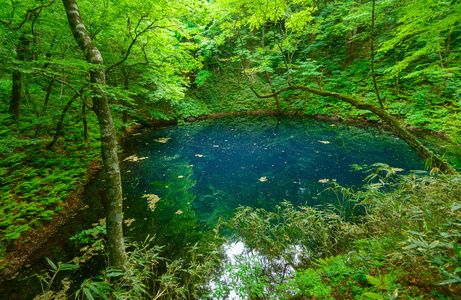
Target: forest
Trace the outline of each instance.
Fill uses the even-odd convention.
[[[227,299],[231,290],[242,299],[457,299],[461,293],[461,178],[457,170],[461,167],[461,1],[432,0],[178,0],[174,1],[48,0],[24,1],[0,0],[0,281],[7,285],[32,253],[43,245],[84,204],[81,196],[85,186],[98,174],[103,174],[106,187],[101,190],[106,220],[75,235],[77,248],[85,248],[85,254],[69,263],[47,260],[48,268],[35,277],[43,286],[36,299]],[[118,163],[127,157],[120,143],[147,128],[171,124],[179,127],[210,118],[248,114],[267,114],[308,117],[337,122],[351,122],[389,128],[425,162],[426,172],[398,175],[396,169],[384,164],[357,167],[368,174],[360,191],[334,185],[333,194],[361,212],[358,216],[340,207],[297,207],[284,201],[275,211],[243,206],[212,230],[192,235],[190,245],[170,256],[167,246],[147,238],[144,243],[131,241],[123,235],[129,230],[123,217],[122,174]],[[256,249],[267,258],[287,260],[294,271],[283,278],[267,273],[260,261],[241,258],[240,264],[226,267],[228,282],[211,287],[209,283],[220,267],[220,247],[225,241],[221,229],[236,231],[249,249]],[[102,257],[108,268],[73,284],[60,274],[76,272],[95,257]],[[418,137],[421,132],[445,140],[444,153],[433,152]],[[303,260],[295,262],[291,246],[302,245]]]

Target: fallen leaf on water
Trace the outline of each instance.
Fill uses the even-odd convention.
[[[396,172],[400,172],[405,170],[401,168],[391,168],[392,172],[394,172],[395,173]]]
[[[151,211],[154,211],[156,207],[156,205],[155,205],[160,199],[161,198],[157,195],[153,194],[146,194],[141,197],[143,198],[147,198],[148,206]]]
[[[179,215],[183,213],[183,211],[181,210],[179,210],[174,213],[178,215]]]
[[[136,220],[133,218],[132,218],[130,219],[124,219],[123,223],[124,222],[128,227]]]
[[[199,154],[195,154],[195,156],[199,157],[203,157],[204,155]]]
[[[160,143],[166,143],[172,138],[160,138],[158,139],[153,140]]]
[[[322,179],[317,182],[324,183],[328,183],[329,181],[329,179]]]
[[[128,157],[127,156],[124,160],[124,161],[128,161],[135,162],[146,159],[149,157],[144,157],[138,158],[137,155],[133,155]]]
[[[179,176],[177,177],[179,178],[183,178],[185,176],[181,175]]]
[[[320,143],[327,144],[331,143],[328,141],[317,141]]]
[[[267,181],[267,178],[266,177],[262,177],[258,179],[260,180],[259,181],[263,182]]]

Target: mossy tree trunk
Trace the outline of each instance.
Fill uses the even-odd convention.
[[[117,143],[115,131],[106,93],[99,87],[105,84],[105,72],[103,66],[103,59],[100,52],[91,39],[86,29],[82,20],[76,0],[63,0],[64,5],[68,19],[70,28],[76,41],[83,52],[87,61],[95,66],[90,73],[92,86],[92,90],[94,94],[93,101],[93,109],[97,116],[99,124],[101,136],[101,150],[103,162],[106,174],[106,192],[107,200],[106,223],[108,238],[109,259],[112,267],[118,268],[122,268],[126,260],[126,256],[122,226],[122,189],[120,172],[117,151]]]
[[[393,117],[384,110],[369,103],[366,103],[349,96],[338,93],[318,90],[302,85],[296,85],[283,88],[274,93],[266,95],[260,95],[252,86],[251,88],[258,98],[269,98],[279,94],[285,91],[294,90],[302,90],[325,97],[333,97],[342,101],[346,102],[359,109],[368,110],[388,124],[394,132],[408,144],[418,155],[422,160],[430,164],[432,167],[437,168],[444,173],[453,173],[454,169],[444,160],[425,147],[407,130],[400,123],[397,119]]]

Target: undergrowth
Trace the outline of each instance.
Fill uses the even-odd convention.
[[[257,253],[259,257],[273,257],[292,266],[290,276],[283,282],[264,281],[264,288],[254,292],[253,281],[233,281],[228,289],[241,289],[242,284],[246,286],[247,296],[263,299],[366,299],[455,299],[460,292],[461,274],[461,192],[459,175],[450,176],[437,174],[433,169],[433,176],[418,176],[414,174],[396,177],[394,170],[385,165],[377,164],[375,172],[369,175],[365,191],[347,194],[348,199],[365,210],[365,214],[352,220],[334,207],[319,209],[304,207],[295,208],[288,203],[282,204],[278,211],[271,213],[261,209],[241,208],[232,222],[251,253]],[[266,277],[273,273],[270,269],[254,270]],[[240,264],[238,268],[254,268],[249,264]]]
[[[50,139],[46,134],[41,138],[34,138],[28,134],[33,133],[34,126],[16,123],[8,124],[9,120],[4,117],[1,127],[6,129],[0,132],[1,136],[0,143],[0,189],[1,193],[0,202],[0,257],[4,256],[7,250],[6,246],[21,236],[24,232],[43,228],[43,222],[49,220],[64,207],[63,201],[86,182],[88,174],[87,167],[99,157],[98,131],[91,127],[88,142],[83,141],[80,130],[75,131],[71,129],[65,128],[61,142],[51,150],[44,150]]]
[[[284,201],[272,213],[260,208],[240,207],[229,224],[237,233],[237,239],[245,243],[245,251],[223,265],[221,252],[222,238],[215,232],[214,237],[187,249],[180,260],[167,260],[162,253],[161,247],[147,243],[130,246],[131,254],[125,272],[109,269],[101,272],[99,276],[85,279],[82,284],[70,293],[65,279],[58,295],[74,295],[83,299],[115,299],[119,297],[143,299],[226,299],[232,295],[245,299],[456,299],[461,291],[461,202],[460,175],[442,175],[433,170],[430,174],[414,174],[397,176],[395,170],[386,165],[376,164],[369,171],[366,187],[358,192],[336,186],[332,187],[361,212],[357,215],[341,208],[342,203],[325,207],[296,207]],[[52,299],[57,295],[50,284],[56,272],[61,271],[63,265],[50,263],[52,270],[42,280],[45,284],[44,293],[35,299]],[[100,246],[104,238],[97,238],[96,228],[87,232],[93,236],[93,246],[84,248],[87,253]],[[79,234],[78,239],[88,242],[84,234]],[[73,265],[78,265],[79,261],[74,259]]]

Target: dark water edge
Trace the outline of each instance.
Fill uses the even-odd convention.
[[[52,269],[45,259],[48,258],[55,263],[62,262],[67,262],[71,260],[76,256],[80,254],[80,247],[77,247],[76,243],[69,238],[82,231],[89,228],[100,219],[105,217],[105,212],[102,204],[100,192],[102,174],[98,173],[85,187],[82,197],[83,197],[82,206],[76,213],[74,217],[70,218],[44,245],[33,253],[26,261],[14,277],[8,280],[3,281],[0,285],[0,299],[21,300],[30,300],[43,291],[38,278],[34,274],[42,274],[47,270]],[[82,274],[78,274],[72,279],[76,281],[84,279],[83,274],[88,273],[93,266],[87,265],[82,265]],[[60,272],[55,281],[58,283],[70,273]],[[103,267],[103,261],[94,262]]]
[[[46,244],[33,255],[29,259],[24,265],[15,279],[3,282],[0,286],[0,299],[31,299],[36,295],[42,291],[37,277],[29,277],[36,273],[39,273],[46,269],[50,269],[45,257],[49,258],[55,262],[61,261],[65,262],[68,261],[78,254],[78,249],[73,241],[68,238],[83,230],[88,229],[93,223],[97,223],[99,219],[104,217],[104,209],[101,203],[100,193],[101,179],[96,178],[85,187],[84,198],[84,202],[88,208],[78,212],[76,216],[65,224]],[[140,153],[137,141],[142,137],[153,135],[150,139],[152,140],[165,137],[165,132],[178,129],[181,130],[188,126],[192,126],[201,127],[211,121],[197,121],[196,123],[179,126],[169,126],[146,131],[137,136],[132,136],[122,145],[124,152],[123,158],[136,153],[142,156],[142,148]],[[261,118],[274,118],[273,123],[262,131],[264,135],[272,136],[281,135],[280,131],[283,126],[279,121],[280,117],[275,117],[249,117],[257,122],[261,122]],[[389,134],[387,130],[380,127],[375,127],[368,124],[364,124],[324,121],[314,121],[327,124],[332,128],[335,126],[351,126],[359,128],[376,128],[378,133]],[[139,219],[138,215],[146,214],[146,203],[134,208],[129,199],[125,204],[129,208],[126,208],[126,218],[134,218]],[[257,207],[267,199],[267,193],[265,194],[260,190],[255,195],[243,196],[249,200],[248,205]],[[204,195],[198,198],[202,202],[202,206],[206,205],[206,200],[211,197],[218,196],[223,197],[223,195],[212,191],[205,184],[198,188],[204,190]],[[252,182],[253,185],[271,185],[278,184],[263,172],[260,176],[255,177],[256,181]],[[431,143],[434,151],[441,153],[445,151],[443,146],[441,145],[439,137],[430,136],[417,134],[426,139],[434,139]],[[212,175],[225,172],[226,167],[214,165],[208,173]],[[182,190],[182,194],[174,195],[169,196],[182,196],[187,199],[193,200],[189,191],[187,190],[193,187],[188,187]],[[138,182],[135,187],[152,187],[151,181],[146,179],[142,182]],[[136,194],[130,196],[130,187],[124,186],[127,196],[133,199],[140,199],[141,194]],[[202,213],[200,217],[206,219],[211,219],[215,217],[210,211]],[[290,156],[284,156],[283,152],[276,152],[273,157],[289,160]],[[140,239],[146,232],[139,232],[135,229],[126,235],[138,235]],[[216,143],[211,142],[209,151],[225,148],[230,145],[224,145],[221,147],[213,147]],[[202,157],[194,156],[201,153],[191,153],[192,165]],[[264,149],[252,148],[249,142],[247,152],[263,150]],[[91,273],[89,269],[94,269],[94,265],[85,267],[89,270],[83,269],[83,274],[87,273]],[[422,168],[424,166],[417,157],[412,159]],[[180,207],[174,207],[168,212],[174,214]],[[241,117],[234,122],[238,124],[244,124]],[[93,262],[99,264],[102,269],[104,266],[104,261]],[[305,118],[289,117],[292,120],[305,120]],[[261,177],[267,177],[267,182],[258,181]],[[173,173],[174,171],[167,176],[186,176]],[[328,145],[332,144],[323,144],[317,141],[317,146]],[[124,163],[125,172],[129,167],[127,163]],[[285,192],[282,188],[278,193],[279,196]],[[149,193],[148,189],[143,189],[141,193]],[[331,174],[330,170],[324,170],[327,172],[321,174]],[[147,169],[141,172],[147,173],[152,172]],[[203,178],[197,180],[207,180],[207,176],[203,176]],[[208,143],[207,139],[203,139],[202,143]],[[191,209],[198,211],[197,205]],[[328,176],[323,176],[316,179],[323,179]],[[243,182],[249,182],[248,176]],[[359,182],[364,177],[361,173]],[[159,192],[158,185],[154,191]],[[156,227],[151,224],[150,230]],[[207,136],[206,130],[202,136]],[[232,181],[231,177],[225,177],[229,180]],[[274,198],[274,202],[281,199]],[[128,179],[135,178],[130,175]],[[173,150],[170,156],[174,156]],[[331,180],[335,176],[329,176]],[[299,185],[295,189],[299,191]],[[136,229],[143,226],[135,226]],[[17,278],[28,278],[29,279],[19,279]],[[293,138],[286,136],[290,140]],[[291,172],[288,176],[293,176]],[[75,278],[76,282],[80,279]],[[251,196],[257,199],[249,198]],[[148,217],[148,214],[142,218]],[[199,151],[196,147],[194,150]],[[171,237],[165,236],[166,239]],[[174,182],[178,182],[175,178]],[[227,192],[225,188],[223,192]],[[165,213],[165,209],[161,212]],[[66,275],[64,271],[62,275]],[[181,171],[185,169],[180,168]]]

